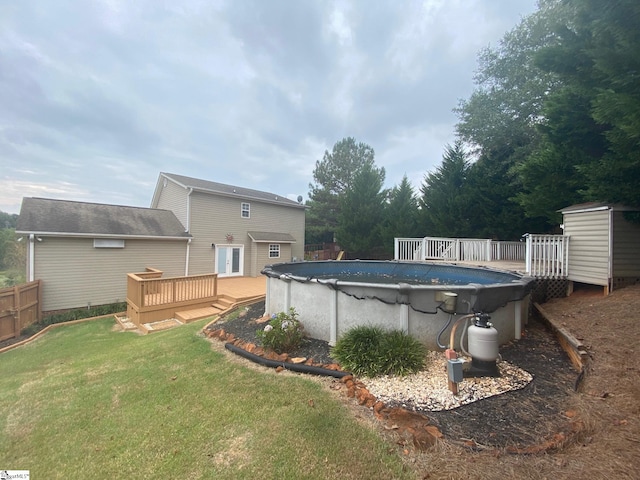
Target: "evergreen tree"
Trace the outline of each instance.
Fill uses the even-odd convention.
[[[378,169],[372,163],[366,163],[354,176],[350,185],[339,198],[339,209],[336,233],[337,240],[350,257],[365,258],[371,258],[372,254],[381,247],[380,230],[379,226],[383,217],[384,205],[386,198],[386,192],[382,189],[385,173],[383,168]]]
[[[469,209],[468,197],[467,176],[470,168],[468,158],[460,141],[451,146],[447,144],[441,165],[433,172],[426,175],[421,190],[422,195],[420,201],[422,226],[425,232],[425,236],[462,237],[472,236],[472,221],[473,211]]]
[[[316,161],[313,177],[315,183],[309,185],[310,190],[306,226],[307,226],[306,237],[308,243],[316,243],[332,241],[336,231],[340,209],[339,198],[351,185],[355,176],[366,166],[374,167],[374,149],[363,143],[358,143],[352,136],[336,142],[331,152],[325,151],[322,161]],[[384,169],[381,169],[382,176],[384,180]]]
[[[414,190],[405,174],[400,184],[394,187],[389,194],[389,200],[384,209],[383,221],[380,230],[382,244],[385,252],[389,255],[393,254],[394,248],[394,241],[395,237],[414,238],[423,235],[419,230],[418,217],[418,202]]]

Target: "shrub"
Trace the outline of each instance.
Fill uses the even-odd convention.
[[[289,309],[289,313],[282,312],[272,315],[272,319],[264,328],[256,332],[257,337],[262,343],[264,347],[273,350],[278,353],[289,352],[293,351],[299,347],[303,340],[304,334],[303,326],[297,318],[297,313],[293,307]]]
[[[359,326],[350,330],[343,335],[332,349],[331,354],[341,365],[345,369],[357,375],[372,377],[385,374],[394,375],[406,375],[421,370],[424,366],[426,351],[424,345],[409,335],[399,330],[385,331],[379,327],[367,326]]]

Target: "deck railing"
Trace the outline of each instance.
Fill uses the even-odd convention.
[[[540,278],[567,278],[569,271],[568,259],[569,249],[569,236],[559,235],[550,235],[526,234],[526,271],[529,275]]]
[[[137,273],[128,273],[127,278],[127,315],[133,322],[138,324],[147,322],[172,318],[176,311],[187,308],[196,308],[210,304],[216,301],[218,297],[217,290],[217,274],[209,274],[178,277],[162,278],[162,272],[148,267],[145,272]]]
[[[429,260],[460,261],[485,261],[502,260],[525,261],[525,244],[521,242],[500,242],[489,239],[468,239],[433,237],[426,237],[421,239],[407,238],[395,238],[395,252],[394,259],[399,260],[420,261]]]
[[[478,262],[499,261],[523,261],[527,274],[539,278],[566,278],[568,274],[568,259],[569,237],[560,235],[548,235],[526,234],[526,242],[509,242],[495,241],[488,239],[462,239],[437,237],[413,238],[395,238],[394,258],[398,260],[413,261],[427,261],[432,260]]]

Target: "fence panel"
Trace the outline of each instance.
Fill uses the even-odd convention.
[[[523,261],[526,257],[526,242],[491,241],[491,260]]]
[[[401,238],[394,238],[394,260],[413,261],[420,261],[424,259],[423,250],[423,239]]]
[[[41,319],[41,283],[39,279],[35,281],[0,290],[0,341],[5,340],[19,336],[23,328],[25,328]]]

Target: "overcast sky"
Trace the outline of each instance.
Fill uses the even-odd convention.
[[[471,93],[478,50],[493,44],[535,8],[535,0],[315,1],[226,0],[0,0],[0,210],[18,214],[22,197],[31,196],[149,207],[159,173],[164,171],[306,199],[315,163],[340,139],[351,136],[375,149],[377,165],[387,169],[387,188],[398,184],[405,173],[417,188],[426,173],[439,166],[445,144],[454,142],[455,105]]]

